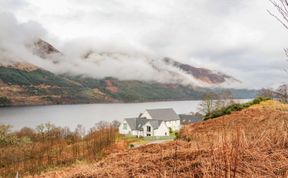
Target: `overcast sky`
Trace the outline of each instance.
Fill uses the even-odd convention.
[[[255,88],[276,86],[287,81],[287,74],[283,70],[288,64],[283,49],[288,46],[288,32],[272,17],[267,13],[266,9],[274,10],[267,0],[141,0],[0,0],[0,12],[13,16],[21,23],[33,24],[33,27],[42,29],[45,39],[60,49],[70,42],[81,42],[81,39],[97,43],[97,41],[108,43],[138,48],[162,56],[167,56],[194,65],[219,70],[243,81],[243,87]]]

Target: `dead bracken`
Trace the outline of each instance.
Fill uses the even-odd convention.
[[[186,126],[181,132],[179,140],[164,144],[149,145],[112,154],[98,163],[68,169],[44,174],[43,177],[113,177],[212,177],[288,177],[288,114],[287,106],[274,101],[266,101],[256,106],[215,119]]]

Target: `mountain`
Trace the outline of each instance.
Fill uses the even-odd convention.
[[[205,68],[200,68],[178,62],[175,60],[167,57],[156,60],[145,56],[138,55],[137,57],[141,57],[145,60],[155,69],[159,71],[164,72],[173,73],[173,75],[179,75],[179,71],[178,73],[177,70],[171,70],[171,68],[178,69],[182,74],[182,72],[190,76],[190,78],[194,78],[204,83],[212,85],[216,85],[228,83],[241,83],[240,81],[226,74],[217,71],[213,71]],[[52,61],[51,56],[56,55],[64,55],[60,51],[50,44],[45,41],[41,39],[33,43],[32,48],[33,53],[44,59],[50,58]],[[126,57],[134,57],[127,54],[116,52],[97,52],[90,50],[82,56],[83,60],[89,60],[98,63],[108,58],[116,60],[120,60]],[[53,62],[55,63],[62,62],[53,58]],[[181,78],[181,76],[178,77]]]
[[[240,81],[228,75],[224,74],[220,72],[215,72],[208,69],[194,67],[190,65],[181,63],[174,60],[170,58],[164,58],[163,61],[168,65],[170,65],[178,68],[191,75],[199,80],[203,81],[209,84],[221,84],[227,82],[237,82],[241,83]]]
[[[46,55],[55,54],[60,54],[62,53],[53,46],[45,41],[41,39],[37,40],[39,41],[34,42],[34,43],[32,47],[35,53],[42,57],[42,58],[46,58],[48,56]]]
[[[9,99],[12,105],[27,105],[50,104],[61,104],[80,103],[103,102],[108,102],[112,101],[112,99],[99,91],[92,89],[84,87],[80,84],[76,82],[60,76],[54,74],[48,71],[42,69],[36,68],[33,70],[26,70],[22,68],[7,66],[0,66],[0,86],[1,96]]]
[[[213,71],[205,68],[200,68],[178,62],[173,59],[165,57],[166,58],[155,59],[144,56],[138,55],[142,60],[146,61],[151,67],[160,73],[166,73],[172,76],[177,79],[177,83],[183,83],[183,81],[187,81],[192,85],[197,86],[197,84],[209,86],[210,85],[218,85],[236,83],[242,83],[233,77],[223,73],[217,71]],[[88,60],[93,62],[97,64],[104,61],[109,58],[109,59],[120,60],[127,58],[131,58],[133,57],[128,55],[124,53],[97,52],[90,50],[83,55],[83,60]]]
[[[13,63],[0,65],[0,106],[11,105],[29,105],[52,104],[90,103],[107,102],[135,102],[152,101],[175,100],[190,100],[201,99],[202,94],[208,91],[215,90],[191,85],[185,85],[173,83],[163,83],[152,81],[130,80],[121,80],[110,77],[100,79],[79,75],[64,74],[60,75],[51,72],[29,63],[23,63],[15,62]],[[164,72],[171,72],[161,65],[167,65],[174,68],[178,68],[186,74],[198,79],[209,84],[216,84],[223,83],[229,80],[237,80],[232,77],[221,73],[216,73],[207,69],[199,68],[177,62],[171,59],[166,58],[158,65],[150,59],[151,65],[159,70],[167,70]],[[59,50],[43,40],[40,40],[27,47],[36,55],[46,60],[51,60],[56,65],[61,62],[52,57],[55,55],[63,55]],[[256,94],[255,90],[232,90],[231,90],[236,98],[253,98]],[[90,55],[94,52],[90,52],[90,54],[83,57],[83,60],[91,60]],[[174,70],[175,75],[182,76]],[[108,55],[106,54],[97,54],[100,55]]]
[[[201,96],[208,90],[204,88],[196,88],[175,84],[165,84],[153,82],[137,81],[123,81],[113,78],[97,79],[78,76],[57,75],[45,70],[39,68],[25,67],[21,65],[17,65],[17,67],[7,66],[0,66],[0,98],[2,97],[8,98],[10,102],[3,103],[1,104],[24,105],[61,104],[110,102],[135,102],[152,101],[175,100],[190,100],[201,99]],[[256,95],[256,91],[252,90],[231,90],[235,97],[240,98],[251,98]]]
[[[39,39],[39,40],[30,45],[29,46],[29,47],[33,54],[40,57],[40,58],[53,61],[53,63],[57,64],[59,62],[58,60],[53,58],[55,56],[59,55],[63,55],[62,53],[53,46],[45,41],[41,39]]]

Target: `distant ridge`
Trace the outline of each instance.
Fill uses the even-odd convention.
[[[179,100],[199,100],[205,92],[215,90],[191,84],[192,85],[185,85],[174,83],[161,83],[152,81],[130,80],[121,80],[110,77],[99,79],[78,75],[67,74],[63,75],[59,75],[29,63],[14,62],[14,63],[0,65],[0,98],[6,98],[2,101],[8,101],[6,105],[31,105],[54,104],[67,104],[88,103],[111,102],[133,102],[156,101]],[[185,64],[176,61],[165,57],[160,63],[156,63],[152,60],[150,60],[152,66],[158,70],[167,70],[163,72],[169,72],[181,79],[181,72],[189,77],[197,79],[204,83],[216,85],[230,81],[238,81],[232,77],[225,74],[215,72],[202,68],[198,68]],[[53,58],[54,55],[65,55],[44,40],[40,40],[27,47],[32,50],[32,52],[45,60],[52,60],[56,66],[60,62],[58,58]],[[255,96],[258,91],[252,90],[244,90],[230,89],[236,98],[251,98]],[[109,54],[102,53],[96,55],[117,56],[126,54]],[[178,68],[177,72],[169,70],[167,66]],[[87,58],[94,53],[91,50],[85,57]],[[219,91],[219,88],[214,91]]]

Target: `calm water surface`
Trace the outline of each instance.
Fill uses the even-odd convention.
[[[168,102],[157,102],[137,103],[125,104],[121,103],[115,104],[98,104],[76,105],[66,105],[44,106],[22,107],[0,108],[0,124],[8,124],[13,126],[13,130],[17,130],[25,126],[35,128],[38,124],[50,122],[56,125],[62,127],[66,126],[73,130],[78,124],[83,125],[87,130],[95,125],[94,124],[102,120],[107,121],[118,120],[122,122],[123,118],[136,117],[142,112],[146,109],[167,108],[173,108],[176,112],[178,114],[188,113],[197,111],[200,101],[170,101]],[[243,102],[244,100],[240,100]]]
[[[8,124],[13,126],[13,130],[17,130],[25,126],[35,128],[38,124],[50,122],[58,126],[67,126],[72,129],[73,129],[79,124],[83,125],[86,129],[93,127],[95,123],[102,120],[107,121],[117,120],[121,121],[123,118],[136,117],[142,112],[146,109],[165,108],[173,108],[178,114],[183,113],[196,112],[200,101],[171,101],[167,102],[158,102],[136,103],[122,104],[124,103],[110,104],[95,104],[73,105],[66,105],[44,106],[22,107],[0,108],[0,124]]]

